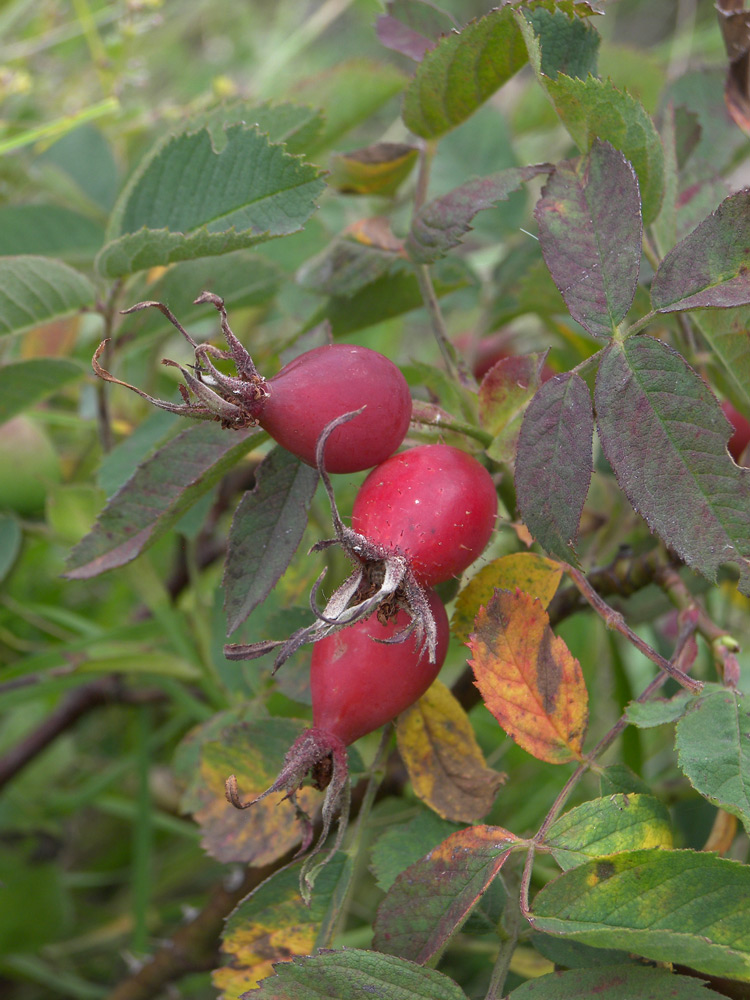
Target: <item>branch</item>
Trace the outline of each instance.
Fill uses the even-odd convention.
[[[75,724],[79,718],[101,705],[116,703],[138,705],[166,700],[167,695],[163,692],[154,690],[137,691],[126,688],[118,675],[111,675],[91,682],[73,690],[43,722],[0,758],[0,789],[64,732]]]

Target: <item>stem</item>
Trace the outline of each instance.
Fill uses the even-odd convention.
[[[476,382],[463,361],[458,356],[448,337],[447,331],[434,287],[428,265],[415,265],[414,269],[424,304],[429,316],[433,333],[440,349],[444,362],[449,373],[462,385],[468,388],[476,389]]]
[[[624,330],[622,334],[622,338],[625,339],[639,332],[651,323],[655,319],[658,314],[655,310],[652,310]]]
[[[42,140],[52,140],[61,137],[80,125],[97,119],[120,110],[120,106],[118,100],[112,96],[73,115],[64,116],[44,125],[30,129],[19,135],[0,141],[0,155],[7,153]]]
[[[501,943],[499,953],[494,966],[485,1000],[500,1000],[512,957],[518,942],[521,925],[521,913],[513,893],[509,893],[504,912],[506,937]]]
[[[566,570],[584,597],[604,621],[608,628],[614,628],[630,641],[635,647],[662,670],[667,673],[683,687],[695,694],[703,690],[703,683],[693,679],[659,654],[627,625],[622,615],[606,603],[592,587],[584,574],[568,564]]]

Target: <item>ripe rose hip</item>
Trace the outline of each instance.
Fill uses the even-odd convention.
[[[729,440],[727,447],[730,454],[736,463],[739,463],[742,456],[750,441],[750,421],[742,414],[737,411],[731,403],[725,400],[722,404],[722,410],[734,429],[734,433]]]
[[[337,343],[316,348],[294,359],[266,383],[267,395],[260,410],[259,423],[277,442],[308,464],[314,466],[317,441],[324,427],[342,414],[365,407],[364,413],[332,432],[327,442],[325,452],[325,467],[331,473],[349,473],[367,469],[382,462],[398,448],[406,434],[411,416],[411,399],[408,385],[398,368],[384,355],[364,347]]]
[[[376,545],[407,558],[417,583],[429,587],[458,575],[472,563],[484,549],[493,531],[497,509],[497,496],[493,482],[487,470],[472,456],[453,446],[435,444],[419,446],[392,456],[369,473],[355,499],[352,515],[352,529]]]
[[[445,659],[449,638],[449,623],[443,604],[433,591],[427,597],[436,625],[437,635],[434,663],[415,635],[408,635],[402,643],[382,643],[408,626],[410,619],[407,612],[400,610],[396,618],[383,625],[375,614],[318,641],[313,647],[310,676],[314,727],[334,735],[347,745],[390,721],[421,697],[436,677]]]

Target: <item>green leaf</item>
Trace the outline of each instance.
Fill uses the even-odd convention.
[[[734,689],[723,688],[706,694],[694,700],[677,724],[675,742],[680,766],[694,787],[710,801],[740,818],[746,828],[750,830],[750,706],[745,695]]]
[[[12,568],[21,548],[22,538],[22,531],[19,523],[16,518],[8,514],[0,514],[0,582],[6,577]]]
[[[133,475],[137,467],[158,445],[166,443],[179,421],[179,416],[157,409],[148,414],[146,418],[133,429],[132,433],[118,444],[102,458],[97,473],[97,485],[103,490],[108,500]]]
[[[587,156],[558,164],[543,190],[535,209],[541,250],[548,268],[574,319],[595,336],[610,337],[631,307],[638,281],[642,248],[642,227],[638,183],[632,167],[610,143],[595,140]]]
[[[638,848],[672,848],[673,840],[668,811],[656,798],[647,795],[619,794],[589,801],[570,810],[555,821],[548,831],[545,841],[558,864],[566,870],[584,863],[595,857]]]
[[[109,214],[118,190],[119,181],[117,164],[110,144],[101,131],[93,125],[86,124],[74,129],[56,141],[39,156],[37,163],[47,169],[52,168],[63,173],[97,208]]]
[[[256,429],[227,431],[214,421],[195,425],[175,437],[146,460],[108,502],[90,533],[70,553],[65,576],[70,579],[86,579],[130,562],[160,537],[251,448]]]
[[[701,307],[729,307],[750,304],[750,191],[742,190],[726,198],[716,210],[702,222],[663,259],[652,281],[651,296],[653,307],[660,312],[672,312]]]
[[[212,975],[213,984],[228,1000],[256,987],[259,981],[273,974],[275,962],[289,961],[293,956],[307,955],[312,952],[338,884],[351,859],[339,852],[318,875],[309,905],[300,898],[300,879],[298,866],[287,866],[274,873],[243,899],[226,920],[222,936],[222,952],[229,958]]]
[[[54,319],[76,312],[85,307],[93,305],[96,295],[94,287],[86,277],[59,261],[38,256],[20,256],[0,258],[0,334],[19,333]]]
[[[249,106],[245,101],[234,104],[226,105],[208,114],[206,124],[213,125],[213,134],[223,131],[229,124],[234,125],[251,122],[260,132],[267,134],[271,142],[283,144],[289,153],[304,155],[317,140],[324,126],[324,116],[318,108],[307,105],[288,102],[275,103],[269,102]]]
[[[593,467],[592,460],[593,416],[588,386],[578,375],[567,373],[551,379],[541,386],[526,410],[519,439],[515,471],[516,490],[522,517],[535,539],[551,554],[566,561],[576,560],[572,547],[577,536],[580,517],[588,491]]]
[[[559,73],[584,79],[591,75],[596,76],[598,50],[601,40],[599,34],[590,22],[581,18],[568,16],[563,9],[541,6],[521,11],[533,28],[541,49],[541,73],[554,80]],[[582,4],[579,10],[585,10]]]
[[[721,564],[736,563],[740,573],[739,590],[750,595],[750,471],[736,467],[726,449],[731,429],[709,388],[677,352],[652,337],[631,337],[621,344],[611,343],[603,352],[597,377],[595,398],[598,428],[602,447],[626,496],[652,529],[692,567],[714,582]]]
[[[418,152],[416,146],[400,143],[381,142],[374,145],[340,154],[333,154],[329,161],[330,172],[328,185],[345,194],[392,196],[417,164]]]
[[[225,610],[227,614],[227,635],[231,634],[265,598],[287,568],[301,540],[307,525],[307,513],[317,485],[318,473],[281,447],[275,447],[257,468],[255,488],[243,496],[232,520],[223,581],[225,589]]]
[[[411,229],[405,241],[405,248],[411,259],[420,264],[432,263],[446,254],[452,248],[460,245],[463,236],[471,229],[470,222],[479,211],[490,208],[499,201],[506,201],[510,193],[519,189],[524,182],[541,173],[547,173],[550,169],[547,164],[518,168],[510,168],[491,175],[470,180],[447,194],[424,205],[412,220]]]
[[[442,974],[396,957],[357,949],[348,949],[341,951],[327,951],[317,955],[293,960],[276,966],[276,975],[265,980],[257,989],[258,1000],[330,1000],[360,1000],[364,996],[374,996],[382,1000],[466,1000],[466,996],[457,984]]]
[[[600,969],[580,969],[556,972],[526,982],[508,994],[508,1000],[586,1000],[664,1000],[711,1000],[709,992],[702,983],[688,976],[676,975],[663,968],[644,968],[633,965],[609,965]]]
[[[544,887],[535,898],[532,909],[536,928],[599,947],[618,948],[658,961],[683,964],[709,974],[750,981],[750,867],[703,852],[654,849],[618,853],[572,869]]]
[[[457,825],[440,817],[433,810],[422,809],[410,822],[391,825],[376,841],[371,852],[371,868],[379,886],[385,893],[389,890],[400,873],[418,861],[457,830]]]
[[[288,154],[282,146],[273,144],[259,130],[234,124],[225,130],[225,146],[217,152],[207,128],[174,136],[158,147],[137,171],[115,207],[108,235],[109,241],[97,257],[97,267],[104,277],[120,277],[145,268],[233,251],[300,230],[316,208],[315,198],[325,186],[317,169]]]
[[[92,259],[103,243],[104,231],[102,226],[83,215],[58,205],[31,204],[27,205],[7,205],[0,207],[0,256],[30,254],[60,258],[73,261]]]
[[[738,403],[750,408],[750,339],[747,332],[750,327],[750,308],[746,307],[724,309],[695,310],[690,318],[694,320],[722,366],[728,382]]]
[[[4,422],[41,400],[54,393],[67,383],[82,377],[85,373],[83,366],[74,361],[61,358],[41,358],[14,362],[0,368],[0,422]]]
[[[511,355],[501,359],[487,372],[480,385],[478,396],[480,424],[493,435],[493,440],[487,450],[488,455],[496,461],[514,465],[522,419],[528,404],[539,388],[545,355],[537,354]]]
[[[618,90],[610,81],[602,81],[590,76],[584,80],[560,74],[554,79],[545,76],[542,70],[543,55],[537,37],[521,13],[516,16],[528,48],[529,58],[540,82],[563,124],[582,153],[587,153],[596,139],[608,142],[622,153],[634,168],[639,182],[644,224],[648,225],[658,216],[663,196],[664,182],[664,156],[662,144],[653,122],[639,101],[627,92]]]
[[[492,10],[484,17],[471,22],[461,32],[443,36],[434,49],[425,55],[405,93],[403,119],[408,129],[424,138],[437,138],[466,119],[527,62],[526,47],[510,8]]]
[[[401,274],[411,275],[411,268],[400,253],[400,244],[388,230],[384,231],[378,226],[374,235],[378,242],[366,242],[355,233],[346,233],[335,239],[320,253],[308,260],[297,272],[296,280],[302,286],[320,294],[349,299],[378,280]]]
[[[628,723],[641,728],[651,728],[676,721],[681,718],[694,700],[694,696],[686,690],[681,690],[670,699],[652,699],[644,703],[632,702],[627,705],[625,712]]]
[[[441,951],[453,934],[457,932],[501,869],[516,840],[514,835],[499,827],[475,826],[454,833],[422,859],[409,867],[398,876],[378,909],[373,944],[376,949],[423,963]]]

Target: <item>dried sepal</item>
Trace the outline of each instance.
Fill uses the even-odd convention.
[[[223,300],[213,293],[203,291],[193,304],[212,303],[219,313],[222,331],[230,350],[222,350],[209,343],[198,344],[164,303],[150,300],[137,303],[122,312],[126,315],[152,308],[158,309],[181,334],[193,348],[195,362],[192,372],[182,365],[169,359],[163,359],[162,364],[180,369],[185,383],[179,387],[184,403],[178,404],[152,397],[136,387],[114,377],[99,364],[99,358],[107,342],[100,344],[92,360],[93,369],[97,375],[107,381],[129,388],[153,405],[173,413],[194,418],[218,420],[227,429],[240,429],[256,425],[268,393],[265,379],[258,372],[249,354],[231,330]],[[233,361],[237,371],[237,376],[226,375],[213,364],[212,358]]]

